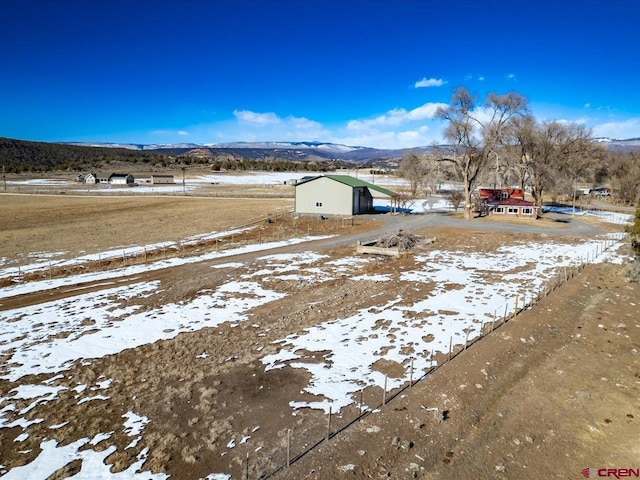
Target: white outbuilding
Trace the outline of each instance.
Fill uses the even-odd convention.
[[[389,190],[348,175],[341,175],[328,174],[310,177],[304,177],[295,184],[295,212],[303,214],[334,215],[354,215],[374,212],[373,201],[375,197],[392,201],[398,194]]]

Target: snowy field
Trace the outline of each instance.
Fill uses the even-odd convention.
[[[413,357],[416,377],[433,365],[433,352],[448,352],[450,340],[455,345],[477,337],[483,324],[515,307],[514,291],[530,299],[545,288],[545,282],[565,268],[585,262],[622,262],[617,250],[622,244],[622,234],[611,234],[577,243],[555,241],[514,244],[485,255],[440,248],[417,256],[415,268],[386,275],[363,274],[371,258],[350,256],[336,260],[311,251],[296,254],[263,256],[252,262],[220,264],[214,267],[240,273],[233,281],[201,292],[192,299],[153,308],[143,306],[143,300],[157,292],[159,282],[135,282],[126,286],[118,285],[117,278],[155,269],[287,244],[305,242],[308,238],[205,254],[199,257],[178,258],[104,272],[15,285],[0,289],[0,298],[100,280],[109,285],[105,290],[0,312],[0,354],[7,358],[0,367],[0,378],[20,383],[9,392],[0,392],[0,430],[19,426],[23,431],[15,440],[20,443],[29,437],[31,425],[46,422],[47,418],[32,418],[31,409],[51,401],[68,388],[55,385],[75,361],[84,362],[180,334],[227,323],[235,326],[247,321],[253,308],[285,297],[288,293],[267,285],[279,285],[274,280],[296,280],[318,284],[345,276],[355,281],[424,283],[435,286],[424,298],[409,304],[399,297],[365,308],[346,318],[338,318],[277,340],[279,353],[262,357],[265,369],[288,367],[307,370],[311,378],[304,390],[314,396],[313,402],[291,403],[292,413],[303,407],[335,412],[355,402],[354,395],[368,385],[382,386],[385,377],[372,367],[381,358],[398,362],[406,368]],[[121,473],[111,474],[104,460],[116,447],[94,448],[99,442],[103,446],[115,432],[108,431],[61,446],[52,439],[43,439],[37,460],[9,471],[0,464],[0,475],[7,479],[45,478],[72,460],[82,459],[82,471],[73,478],[162,479],[168,476],[140,471],[148,453],[143,449],[135,463]],[[73,388],[77,402],[109,400],[110,379],[101,377],[93,385],[79,384]],[[144,436],[145,425],[152,421],[131,411],[123,418],[121,428],[134,445]],[[307,356],[321,350],[325,362],[309,362]],[[389,379],[389,390],[407,381],[406,377]],[[31,405],[20,409],[15,405],[18,399],[28,399]],[[210,474],[209,480],[223,480],[231,477],[222,474]],[[269,326],[256,324],[256,335]],[[53,430],[64,424],[48,425]],[[501,272],[499,276],[491,276],[490,272]]]
[[[230,172],[225,172],[186,177],[184,186],[180,177],[176,175],[174,184],[157,186],[141,184],[135,187],[130,187],[122,185],[87,185],[76,182],[74,178],[64,179],[42,179],[8,180],[7,185],[13,187],[43,187],[43,189],[64,188],[70,193],[112,194],[114,193],[121,194],[125,193],[133,195],[144,194],[169,194],[196,193],[200,189],[208,185],[235,185],[268,186],[283,185],[293,179],[298,180],[305,176],[322,175],[322,172],[249,172],[240,173]],[[331,172],[337,174],[350,175],[377,185],[397,188],[407,186],[408,182],[401,178],[390,175],[371,175],[367,169]]]

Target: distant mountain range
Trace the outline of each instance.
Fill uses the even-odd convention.
[[[273,157],[289,160],[341,160],[350,162],[378,164],[401,159],[408,152],[424,153],[433,147],[421,147],[401,149],[383,149],[318,142],[238,142],[211,144],[182,143],[174,144],[138,144],[87,142],[65,142],[64,145],[91,147],[114,148],[133,150],[170,155],[188,155],[201,156],[208,151],[212,157],[227,154],[235,155],[250,159],[262,159]]]
[[[102,143],[68,142],[64,144],[70,145],[128,149],[155,153],[175,155],[188,155],[190,151],[197,150],[199,156],[204,151],[209,150],[212,156],[226,153],[238,155],[252,159],[258,159],[272,156],[292,160],[342,160],[361,163],[388,160],[399,160],[408,152],[423,153],[431,150],[435,147],[424,146],[400,149],[381,149],[321,142],[277,142],[239,142],[200,144],[192,143],[158,144]],[[613,139],[605,137],[594,138],[611,150],[624,151],[640,150],[640,138],[622,139]]]
[[[608,149],[618,151],[631,151],[640,150],[640,138],[620,139],[613,139],[606,137],[599,137],[594,139],[597,142],[604,144]]]
[[[113,162],[132,164],[137,163],[165,167],[175,164],[210,164],[224,168],[241,168],[244,161],[244,168],[276,168],[295,169],[299,163],[306,163],[305,168],[343,168],[356,165],[367,168],[392,169],[398,166],[403,156],[409,152],[420,154],[433,150],[438,146],[397,149],[381,149],[320,142],[246,142],[211,144],[180,143],[176,144],[151,144],[72,142],[61,143],[31,142],[0,137],[0,165],[8,172],[12,173],[60,170],[76,170],[99,169]],[[640,138],[624,139],[598,138],[594,139],[614,151],[640,151]]]

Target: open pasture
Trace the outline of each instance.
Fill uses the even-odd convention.
[[[4,266],[13,266],[30,263],[43,258],[73,257],[133,246],[141,246],[163,242],[176,242],[197,234],[228,230],[271,215],[276,211],[283,212],[293,207],[293,200],[284,198],[211,198],[168,196],[103,196],[31,195],[1,195],[0,200],[0,258]]]

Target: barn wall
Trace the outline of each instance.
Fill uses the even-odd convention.
[[[332,215],[349,215],[353,214],[353,188],[347,185],[325,177],[321,177],[296,186],[295,209],[297,213]]]

